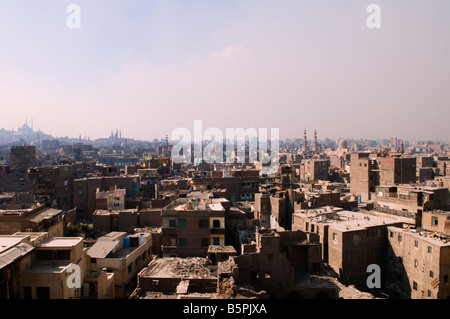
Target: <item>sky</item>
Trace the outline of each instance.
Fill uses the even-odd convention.
[[[101,138],[109,136],[112,129],[120,129],[123,137],[147,140],[163,138],[177,128],[186,128],[193,133],[195,120],[201,120],[204,129],[215,127],[225,132],[225,128],[278,128],[281,138],[302,138],[304,128],[311,139],[315,128],[319,138],[392,138],[450,141],[450,0],[342,0],[164,0],[0,0],[0,128],[15,129],[33,118],[34,129],[56,136]],[[367,25],[367,7],[374,2],[381,8],[381,29],[369,29]],[[66,23],[73,13],[66,10],[71,3],[80,7],[80,28],[69,28]]]

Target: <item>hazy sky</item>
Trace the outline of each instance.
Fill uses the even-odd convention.
[[[391,0],[387,1],[337,0],[177,0],[114,0],[0,0],[0,127],[15,129],[33,117],[34,128],[56,136],[107,137],[112,129],[122,129],[122,136],[140,139],[162,138],[176,128],[185,127],[192,131],[194,120],[203,120],[203,128],[280,128],[280,137],[301,137],[305,127],[311,137],[316,127],[320,138],[391,138],[450,140],[450,0]],[[381,29],[368,29],[366,22],[369,14],[365,11],[371,2],[381,6]],[[77,3],[81,9],[81,29],[71,29],[66,26],[68,4]]]

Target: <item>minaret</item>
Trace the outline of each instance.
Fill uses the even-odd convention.
[[[304,132],[303,143],[303,152],[306,152],[307,150],[307,133],[305,128]]]
[[[404,154],[404,145],[403,140],[401,141],[400,152],[402,154]]]
[[[314,137],[313,148],[314,153],[317,153],[318,152],[317,137],[317,132],[315,129],[314,133]]]

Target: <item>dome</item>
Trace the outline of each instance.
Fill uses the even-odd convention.
[[[343,149],[348,148],[347,143],[347,141],[343,139],[342,138],[339,142],[339,148]]]

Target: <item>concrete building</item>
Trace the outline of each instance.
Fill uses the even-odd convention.
[[[10,235],[17,232],[48,232],[51,237],[63,236],[63,217],[62,210],[51,208],[42,205],[34,208],[14,210],[0,210],[0,235]]]
[[[242,254],[233,258],[237,268],[235,277],[236,282],[248,283],[258,290],[262,289],[266,291],[275,299],[283,299],[288,298],[294,294],[302,294],[305,298],[309,295],[305,291],[296,287],[296,274],[317,272],[321,272],[321,251],[317,236],[300,231],[278,231],[266,229],[256,229],[254,240],[250,245],[254,246],[254,249],[243,249]],[[335,291],[324,289],[328,299],[335,298]],[[314,290],[314,294],[319,292]]]
[[[436,210],[432,210],[430,211],[423,211],[422,216],[421,228],[426,231],[442,233],[450,237],[450,211]]]
[[[87,250],[89,269],[94,270],[106,269],[106,272],[114,274],[114,296],[119,299],[128,298],[135,288],[137,284],[136,277],[137,273],[147,266],[152,259],[152,238],[150,233],[136,233],[132,235],[128,235],[124,232],[111,232],[106,235],[99,238],[95,244]]]
[[[312,158],[314,159],[302,159],[300,167],[300,179],[304,181],[317,180],[328,180],[328,172],[330,165],[330,159]]]
[[[226,199],[194,198],[180,198],[170,204],[162,209],[162,252],[165,257],[173,256],[182,257],[206,257],[207,251],[209,245],[225,245],[225,223],[226,213],[229,209],[228,205],[229,203]]]
[[[99,209],[94,212],[92,217],[93,225],[94,229],[107,233],[115,231],[128,232],[138,226],[139,226],[139,214],[137,209],[107,210]]]
[[[27,236],[9,235],[0,235],[0,300],[9,299],[20,299],[21,294],[20,283],[22,279],[22,273],[32,265],[32,255],[31,253],[35,248],[31,245]]]
[[[360,196],[360,201],[367,201],[371,200],[376,186],[407,184],[415,183],[417,179],[416,176],[416,157],[411,157],[389,156],[387,154],[369,153],[351,153],[351,167],[350,190],[352,194]]]
[[[417,179],[416,178],[416,157],[378,157],[377,160],[379,165],[380,171],[379,179],[380,185],[393,184],[402,184],[415,183]]]
[[[351,153],[350,182],[350,189],[352,194],[359,196],[361,201],[367,201],[371,199],[371,193],[375,192],[375,187],[379,184],[378,163],[375,158],[371,157],[369,153]]]
[[[96,192],[98,188],[106,190],[117,187],[119,189],[126,189],[126,195],[130,198],[136,198],[139,194],[139,175],[131,175],[129,176],[116,176],[96,177],[92,177],[74,180],[73,185],[74,207],[77,207],[79,216],[85,219],[92,220],[92,216],[96,208]]]
[[[154,260],[138,274],[138,279],[139,295],[142,291],[154,293],[161,293],[178,298],[188,297],[193,294],[201,294],[196,297],[210,299],[212,295],[217,293],[218,283],[218,273],[211,268],[211,263],[208,259],[199,257],[187,258],[181,258],[173,257],[171,258],[158,258]]]
[[[396,227],[388,227],[388,250],[386,272],[387,280],[395,284],[399,288],[395,291],[400,297],[416,299],[450,299],[450,284],[449,280],[450,272],[450,238],[434,233],[404,229]]]
[[[77,175],[77,171],[75,163],[69,163],[52,167],[34,167],[29,169],[29,177],[32,182],[33,188],[34,200],[37,202],[44,203],[50,206],[59,208],[63,210],[69,210],[74,207],[73,192],[73,182]]]
[[[324,211],[318,210],[307,210],[295,213],[293,217],[293,224],[292,229],[316,233],[319,235],[319,240],[323,248],[323,261],[336,272],[340,281],[347,285],[354,285],[360,289],[366,289],[367,270],[367,266],[371,264],[381,264],[385,258],[386,238],[386,227],[389,225],[402,227],[403,223],[390,218],[385,218],[357,212],[341,211]]]
[[[117,210],[121,210],[125,209],[126,189],[119,189],[115,187],[114,188],[106,191],[102,191],[99,187],[96,191],[96,209]]]
[[[20,284],[22,294],[20,298],[29,299],[65,299],[82,298],[82,288],[74,288],[69,285],[69,277],[73,271],[73,265],[79,266],[81,278],[85,278],[86,272],[86,252],[83,246],[83,238],[73,237],[53,237],[45,240],[38,245],[35,250],[35,263],[29,268],[22,272]]]
[[[399,185],[397,186],[391,185],[390,185],[376,187],[376,192],[374,210],[404,217],[411,218],[414,225],[421,228],[421,224],[423,212],[433,210],[446,210],[448,206],[449,192],[449,188],[433,187],[425,187],[409,185]]]
[[[214,177],[200,177],[196,176],[192,178],[191,185],[191,189],[195,191],[200,191],[218,189],[226,189],[224,197],[228,200],[233,202],[236,201],[253,201],[255,197],[255,194],[259,192],[259,185],[260,181],[259,174],[259,170],[234,170],[232,171],[228,171],[212,172]]]
[[[14,170],[21,174],[25,174],[28,169],[35,166],[36,162],[36,146],[12,146],[10,154],[10,166],[11,170]]]

